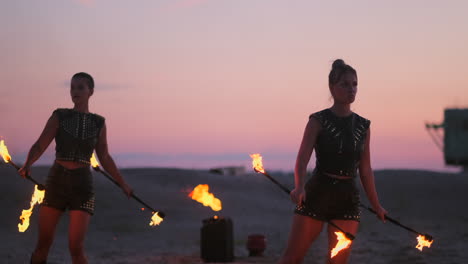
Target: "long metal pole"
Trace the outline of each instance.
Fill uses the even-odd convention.
[[[280,183],[274,178],[272,176],[265,172],[261,172],[254,168],[254,171],[258,173],[262,174],[265,176],[283,190],[285,193],[290,194],[291,191],[286,187]],[[355,236],[353,234],[346,232],[337,225],[332,222],[329,220],[326,221],[326,222],[340,231],[345,234],[346,237],[351,240],[354,240]]]
[[[29,175],[27,175],[26,178],[27,179],[31,181],[32,182],[37,185],[39,190],[45,190],[45,186],[37,181]],[[20,170],[20,167],[13,162],[14,161],[9,160],[8,163],[9,164],[12,166],[18,171]]]
[[[143,201],[133,193],[131,195],[132,199],[133,198],[145,207],[155,213],[156,213],[159,217],[164,218],[166,214],[161,211],[156,210]],[[119,183],[112,178],[108,173],[104,171],[98,166],[97,167],[93,167],[94,170],[99,172],[116,185],[120,187],[121,187]]]
[[[427,234],[423,234],[419,232],[418,232],[411,228],[402,224],[398,221],[386,215],[385,214],[385,219],[386,219],[392,223],[407,230],[416,234],[424,236],[427,240],[432,241],[433,239],[433,237],[431,235]],[[376,211],[372,209],[372,208],[362,204],[360,204],[361,207],[366,209],[374,214],[378,215],[377,214]]]

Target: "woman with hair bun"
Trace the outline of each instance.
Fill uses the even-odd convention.
[[[56,109],[49,119],[41,135],[31,148],[24,166],[19,171],[21,176],[26,177],[30,172],[30,167],[45,151],[54,138],[56,143],[56,155],[54,164],[50,169],[46,184],[46,192],[39,214],[39,233],[36,247],[31,257],[30,263],[39,264],[45,264],[53,241],[56,227],[63,212],[68,208],[69,212],[68,245],[73,264],[81,264],[88,263],[84,251],[84,244],[85,236],[91,216],[94,212],[94,195],[93,180],[90,168],[90,158],[95,149],[103,168],[117,181],[126,195],[130,197],[132,192],[131,188],[126,184],[108,151],[105,119],[101,116],[89,112],[89,100],[94,92],[94,81],[91,75],[81,72],[74,75],[71,80],[70,95],[75,107],[68,109]]]
[[[296,207],[288,242],[285,252],[279,262],[281,264],[292,264],[301,263],[310,246],[320,233],[325,223],[330,221],[348,233],[355,235],[358,229],[360,218],[360,198],[356,180],[359,177],[368,199],[380,220],[384,221],[387,212],[380,204],[376,190],[370,160],[370,121],[351,111],[351,105],[355,100],[358,83],[356,70],[341,59],[337,59],[333,63],[329,76],[329,88],[334,101],[332,107],[311,114],[307,123],[297,158],[294,175],[295,179],[295,187],[290,196]],[[347,263],[351,251],[350,247],[343,250],[333,258],[328,254],[327,263],[339,264]],[[305,182],[307,166],[314,148],[316,152],[316,165],[311,178]],[[328,224],[328,248],[330,252],[337,243],[335,232],[339,230]]]

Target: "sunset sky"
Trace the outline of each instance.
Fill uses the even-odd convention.
[[[309,114],[331,106],[332,102],[328,88],[327,78],[333,59],[342,58],[357,70],[359,82],[357,98],[352,107],[353,111],[371,120],[371,156],[374,169],[399,168],[441,170],[452,170],[444,165],[443,154],[431,140],[425,128],[425,122],[442,123],[444,109],[448,107],[468,108],[468,1],[402,1],[219,0],[16,0],[0,2],[0,64],[0,133],[17,163],[22,163],[30,147],[38,137],[53,110],[60,107],[73,107],[68,91],[70,79],[75,72],[86,71],[95,77],[96,87],[90,102],[90,111],[106,116],[110,151],[120,167],[152,166],[199,168],[232,165],[250,166],[250,153],[262,153],[266,169],[292,170],[302,136]],[[51,164],[55,143],[52,143],[38,164]]]

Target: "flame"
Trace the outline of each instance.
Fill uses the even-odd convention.
[[[259,172],[264,173],[265,173],[265,171],[263,167],[262,160],[262,156],[259,154],[252,154],[249,156],[253,159],[252,164],[254,169]]]
[[[39,190],[37,185],[35,185],[35,189],[30,203],[30,208],[26,210],[22,210],[22,213],[20,217],[21,223],[18,224],[18,228],[19,232],[24,232],[28,229],[30,222],[29,220],[33,209],[36,204],[41,204],[44,198],[45,192],[45,190]]]
[[[153,215],[149,224],[151,226],[155,226],[160,224],[163,220],[163,218],[159,217],[158,212],[153,213]],[[94,154],[95,153],[93,153],[90,159],[91,166],[94,168],[98,168],[100,166]],[[141,211],[144,211],[145,209],[146,208],[141,208]]]
[[[11,160],[11,156],[9,155],[8,150],[5,144],[4,145],[4,140],[0,140],[0,154],[5,162],[7,163]]]
[[[92,167],[95,168],[99,167],[99,164],[94,154],[95,153],[93,153],[90,160],[91,164]]]
[[[163,218],[159,217],[158,212],[155,212],[152,217],[151,220],[152,221],[148,224],[151,226],[155,226],[160,224],[163,220]]]
[[[220,218],[216,215],[212,218],[216,220]]]
[[[424,236],[420,235],[417,237],[418,243],[419,244],[415,247],[421,251],[423,250],[423,247],[427,247],[429,248],[433,242],[433,241],[426,240]]]
[[[338,241],[336,246],[332,250],[331,254],[331,258],[332,258],[337,255],[340,251],[349,247],[352,241],[346,238],[346,236],[341,232],[335,232]]]
[[[199,184],[188,196],[197,201],[201,203],[205,206],[208,206],[212,208],[212,210],[216,211],[220,211],[222,208],[221,201],[214,196],[213,194],[208,192],[209,190],[209,185],[207,184]]]

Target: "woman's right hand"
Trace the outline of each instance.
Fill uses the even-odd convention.
[[[306,193],[304,189],[305,188],[297,188],[296,186],[296,188],[292,190],[290,194],[290,199],[291,197],[292,202],[299,206],[303,204],[306,198]]]
[[[19,175],[23,177],[23,178],[27,178],[30,174],[30,170],[31,170],[29,165],[24,165],[23,167],[18,170]]]

